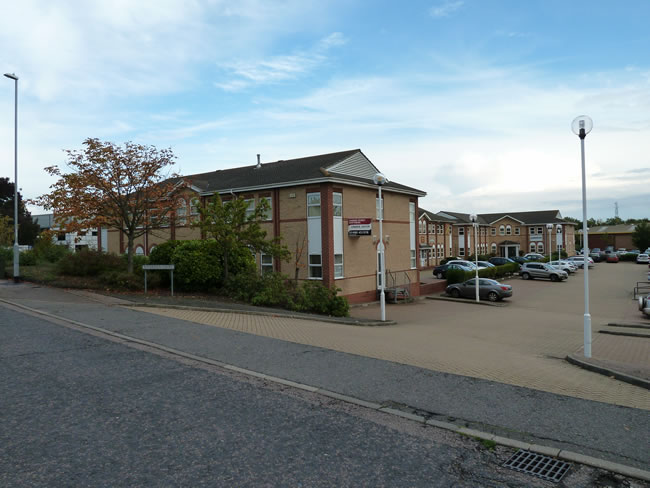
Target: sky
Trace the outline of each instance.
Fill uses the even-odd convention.
[[[419,206],[435,212],[442,210],[478,213],[559,209],[563,216],[582,217],[580,140],[570,129],[573,118],[586,113],[595,126],[585,140],[588,217],[604,219],[615,216],[615,203],[622,219],[650,217],[650,2],[643,0],[574,2],[546,0],[323,1],[295,0],[161,0],[59,1],[24,0],[3,3],[0,19],[0,70],[19,76],[18,183],[26,199],[46,193],[54,181],[42,168],[56,164],[65,167],[65,149],[79,149],[89,136],[120,144],[129,141],[171,149],[177,157],[176,173],[191,174],[254,164],[259,152],[263,163],[358,148],[391,180],[425,191]],[[14,81],[0,78],[0,176],[14,179]]]

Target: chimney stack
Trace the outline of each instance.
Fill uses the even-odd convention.
[[[261,166],[260,158],[260,154],[257,154],[257,163],[256,168],[261,168],[262,164]]]

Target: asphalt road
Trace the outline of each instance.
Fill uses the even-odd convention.
[[[0,306],[0,486],[367,486],[474,486],[559,486],[499,467],[512,451],[499,447],[490,451],[473,440],[383,414],[289,388],[285,388],[171,356],[70,329]],[[607,473],[582,466],[574,466],[560,486],[593,486],[597,482],[612,479]]]

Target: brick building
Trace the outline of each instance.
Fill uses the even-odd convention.
[[[325,286],[336,285],[351,302],[375,300],[379,280],[377,247],[379,240],[378,216],[380,208],[377,185],[371,180],[379,171],[359,149],[268,163],[254,165],[186,176],[182,179],[185,187],[175,206],[176,210],[169,227],[148,232],[136,241],[136,253],[147,255],[157,245],[170,239],[201,239],[200,231],[191,225],[198,217],[198,207],[217,192],[225,200],[238,196],[248,201],[251,209],[262,199],[266,199],[272,208],[263,226],[270,237],[280,236],[292,253],[290,262],[274,262],[271,256],[256,255],[259,270],[272,269],[293,277],[297,269],[300,280],[320,280]],[[419,275],[417,259],[418,243],[416,232],[419,197],[425,196],[425,192],[390,181],[382,187],[384,215],[383,227],[386,250],[387,286],[410,283],[412,295],[419,294]],[[123,253],[127,249],[124,233],[116,229],[108,229],[106,242],[102,247],[110,252]]]

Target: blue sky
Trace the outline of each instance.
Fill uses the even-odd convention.
[[[178,158],[177,172],[188,174],[255,163],[257,152],[267,162],[359,147],[391,179],[428,192],[419,205],[433,211],[494,212],[559,208],[563,215],[581,217],[581,184],[579,139],[569,130],[572,119],[584,113],[594,118],[594,130],[586,139],[589,217],[612,217],[617,201],[621,218],[650,217],[650,78],[650,1],[587,2],[457,0],[396,2],[344,1],[129,1],[52,2],[23,0],[4,6],[0,24],[0,67],[19,76],[19,185],[27,198],[45,193],[52,182],[42,167],[64,163],[63,149],[79,148],[85,138],[94,137],[119,143],[129,140],[173,149]],[[13,178],[13,81],[0,85],[0,175]]]

